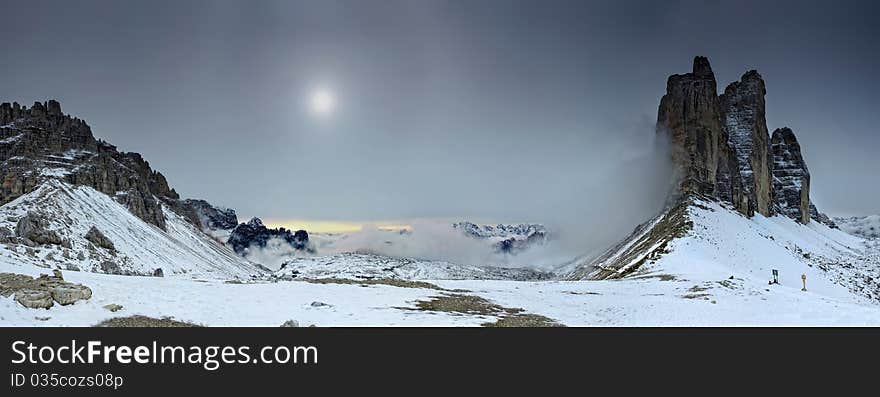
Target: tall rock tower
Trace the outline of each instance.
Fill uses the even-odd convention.
[[[769,216],[773,214],[772,181],[769,134],[766,122],[764,97],[766,92],[764,81],[757,71],[752,70],[744,74],[739,82],[730,83],[720,97],[722,126],[727,133],[729,144],[735,151],[744,191],[749,201],[750,211]]]
[[[829,218],[818,211],[809,198],[810,175],[794,133],[788,127],[775,130],[771,138],[766,124],[765,103],[766,90],[764,80],[757,71],[747,71],[739,81],[729,84],[722,95],[718,96],[715,76],[706,57],[695,57],[692,73],[671,75],[668,79],[666,93],[661,99],[658,112],[657,132],[668,134],[671,145],[673,161],[682,172],[682,180],[677,193],[682,196],[696,194],[732,204],[740,212],[748,216],[758,213],[767,216],[780,213],[805,224],[812,219],[836,228]]]
[[[739,211],[750,214],[750,204],[747,196],[744,192],[736,152],[730,145],[726,130],[722,126],[722,108],[718,97],[715,77],[707,58],[698,56],[694,59],[692,73],[669,76],[666,93],[662,98],[659,106],[657,126],[658,132],[668,134],[671,143],[673,160],[683,173],[679,190],[682,195],[699,194],[712,197],[734,204]]]
[[[775,199],[776,205],[781,213],[804,224],[810,223],[810,175],[801,153],[801,148],[792,130],[788,128],[781,128],[774,131],[772,137],[773,168]]]

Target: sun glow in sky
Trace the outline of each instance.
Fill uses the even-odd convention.
[[[332,113],[336,106],[336,97],[331,91],[321,88],[323,89],[318,89],[311,93],[310,100],[310,108],[313,114],[320,116],[326,116]]]

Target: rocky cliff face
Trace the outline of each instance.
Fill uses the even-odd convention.
[[[697,194],[711,197],[734,204],[740,210],[748,214],[750,207],[747,196],[744,192],[735,150],[730,146],[726,129],[722,128],[722,113],[714,74],[707,59],[703,57],[695,57],[691,73],[669,76],[666,93],[662,98],[659,106],[657,126],[659,132],[668,134],[671,142],[673,160],[682,171],[682,180],[679,190],[682,195]]]
[[[809,197],[810,177],[797,140],[789,128],[777,129],[770,138],[766,124],[765,103],[766,86],[760,74],[753,70],[744,74],[740,81],[728,85],[722,95],[717,95],[715,78],[707,59],[703,57],[695,57],[691,73],[669,76],[667,90],[660,103],[657,126],[658,133],[669,134],[673,160],[682,172],[682,181],[677,193],[681,196],[700,195],[732,204],[738,211],[748,216],[758,213],[768,216],[778,212],[806,224],[813,219],[834,227],[833,222],[815,208]]]
[[[749,210],[768,216],[773,214],[771,172],[771,163],[769,153],[769,136],[766,124],[764,98],[766,91],[763,79],[756,71],[752,70],[743,75],[740,81],[731,83],[720,97],[722,125],[728,136],[728,143],[735,151],[744,191],[749,201]]]
[[[792,130],[788,128],[775,129],[772,136],[773,170],[774,179],[775,203],[781,213],[805,224],[810,222],[810,200],[809,196],[810,182],[810,175],[802,156],[800,146]]]
[[[236,213],[233,209],[218,208],[204,200],[192,199],[186,199],[182,200],[177,200],[169,203],[174,210],[181,215],[204,231],[213,230],[229,230],[235,228],[238,224],[238,219]]]
[[[153,170],[140,154],[121,152],[114,146],[93,137],[91,129],[85,121],[63,114],[58,101],[50,100],[44,103],[37,102],[30,108],[14,103],[0,103],[0,204],[4,204],[31,191],[48,179],[60,179],[75,185],[89,186],[116,199],[141,219],[165,230],[165,219],[161,207],[164,202],[177,211],[185,210],[192,213],[192,203],[180,202],[178,194],[170,188],[165,177],[160,173]]]

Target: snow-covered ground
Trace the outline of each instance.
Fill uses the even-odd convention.
[[[715,203],[701,202],[687,209],[694,228],[668,244],[666,253],[647,261],[630,277],[618,280],[594,281],[537,280],[521,276],[529,272],[457,265],[446,262],[421,261],[364,254],[345,254],[297,259],[275,274],[261,276],[251,282],[229,283],[240,271],[229,274],[204,267],[216,248],[201,246],[211,242],[184,222],[170,222],[168,231],[143,232],[141,222],[126,211],[118,214],[109,196],[106,208],[96,205],[104,200],[78,188],[56,187],[64,199],[34,201],[46,208],[72,202],[81,205],[62,208],[70,219],[55,219],[84,234],[88,222],[97,222],[109,238],[120,241],[121,251],[145,263],[161,260],[173,262],[161,266],[184,269],[177,276],[155,277],[129,276],[63,270],[64,279],[89,286],[94,291],[91,299],[46,310],[24,308],[9,297],[0,299],[0,325],[30,326],[93,325],[109,318],[139,314],[215,326],[276,326],[293,319],[303,326],[475,326],[496,320],[496,315],[417,310],[418,304],[438,296],[458,294],[482,297],[507,308],[519,308],[570,326],[617,325],[659,326],[736,325],[834,326],[843,325],[880,325],[880,303],[877,283],[880,279],[880,248],[877,244],[819,224],[800,225],[783,216],[746,218]],[[45,262],[7,247],[0,247],[0,271],[34,275],[50,272]],[[365,281],[311,283],[303,279],[375,280],[388,278],[425,280],[444,289],[437,289],[421,284],[398,286],[369,284]],[[3,206],[1,221],[23,211],[19,201]],[[768,285],[772,268],[779,271],[779,284]],[[119,303],[124,309],[113,314],[102,306]],[[805,275],[807,291],[802,291],[801,274]]]
[[[88,285],[94,290],[93,298],[68,306],[56,306],[48,310],[25,309],[10,298],[0,298],[0,324],[20,326],[90,326],[109,318],[139,314],[154,317],[171,317],[178,320],[213,326],[277,326],[291,319],[303,326],[476,326],[497,319],[492,316],[414,310],[417,302],[452,293],[432,289],[350,284],[316,284],[300,281],[286,281],[243,284],[228,284],[222,281],[106,275],[82,272],[63,272],[67,280]],[[479,296],[506,307],[523,309],[529,313],[543,315],[568,326],[621,326],[774,325],[795,326],[880,325],[880,306],[848,297],[834,297],[810,290],[806,292],[785,283],[771,286],[742,279],[717,279],[713,280],[669,279],[659,276],[611,281],[547,281],[533,282],[490,280],[443,280],[430,282],[443,288],[469,291],[454,293]],[[125,308],[113,314],[101,306],[120,303]],[[35,268],[27,274],[36,275],[41,269]],[[314,301],[328,305],[312,306]]]
[[[258,266],[239,257],[229,248],[210,238],[180,216],[163,206],[166,223],[165,231],[138,218],[112,198],[88,187],[71,185],[57,180],[50,180],[35,190],[0,207],[0,226],[15,231],[17,221],[29,211],[41,212],[50,222],[49,229],[55,231],[61,238],[69,241],[69,247],[52,245],[30,248],[20,244],[0,244],[0,261],[22,265],[90,271],[99,271],[101,264],[108,261],[118,265],[122,271],[139,274],[151,274],[157,269],[162,269],[165,276],[184,275],[189,277],[246,278],[261,271]],[[114,244],[114,250],[96,247],[84,237],[93,225]]]

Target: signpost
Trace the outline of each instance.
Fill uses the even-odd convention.
[[[803,286],[802,291],[806,291],[805,280],[806,282],[806,275],[804,274],[802,274],[801,277],[803,284]]]

